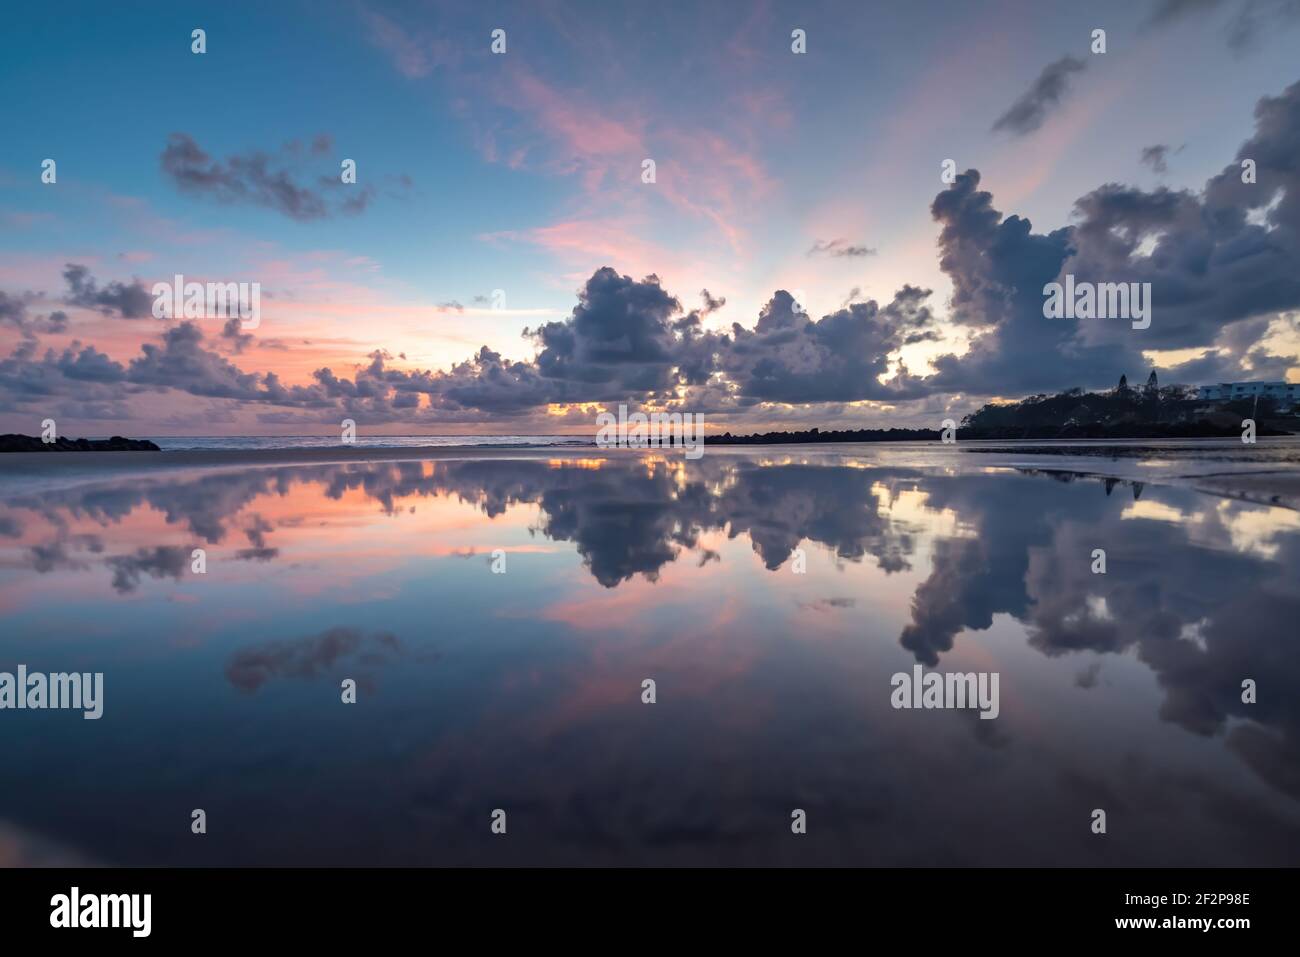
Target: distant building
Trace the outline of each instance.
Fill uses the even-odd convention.
[[[1119,381],[1116,391],[1121,392],[1127,391],[1128,388],[1126,375],[1122,374]]]
[[[1201,386],[1197,387],[1197,398],[1204,401],[1227,401],[1239,399],[1252,399],[1258,396],[1274,399],[1280,408],[1290,408],[1300,403],[1300,383],[1290,383],[1283,381],[1268,381],[1266,382],[1238,382]]]
[[[1153,392],[1158,390],[1158,382],[1156,370],[1153,368],[1146,384],[1146,390]]]

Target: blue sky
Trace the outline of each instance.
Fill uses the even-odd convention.
[[[1177,225],[1202,214],[1200,194],[1257,132],[1255,104],[1296,84],[1297,4],[1264,0],[1159,3],[665,4],[208,3],[52,4],[10,11],[0,49],[5,137],[0,146],[0,284],[9,304],[0,327],[0,429],[32,433],[48,414],[85,433],[329,432],[344,413],[376,431],[588,431],[595,405],[620,400],[700,409],[720,423],[914,425],[1037,387],[1038,379],[956,368],[979,336],[995,332],[1004,317],[954,307],[953,291],[1008,283],[1012,265],[977,276],[978,263],[945,267],[934,203],[944,158],[975,171],[999,216],[1030,219],[1034,237],[1081,225],[1075,202],[1111,182],[1135,188],[1151,204],[1163,189],[1188,191]],[[1147,339],[1084,328],[1051,338],[1058,386],[1099,386],[1154,365],[1177,376],[1298,377],[1295,297],[1259,270],[1230,299],[1172,319]],[[250,340],[227,335],[211,320],[186,333],[150,316],[126,317],[110,298],[70,294],[67,264],[85,265],[100,291],[171,278],[262,283],[264,319]],[[1070,56],[1080,62],[1032,130],[996,130],[994,124],[1050,66]],[[843,312],[848,318],[796,337],[752,335],[749,358],[736,352],[733,325],[794,328],[778,290],[788,290],[814,321]],[[275,182],[323,199],[325,214],[305,216],[241,177],[259,153]],[[1181,309],[1192,292],[1174,270],[1191,238],[1150,267],[1158,298]],[[186,168],[226,187],[189,187],[163,160],[175,134],[186,136],[205,158]],[[1287,203],[1255,214],[1276,259],[1297,249]],[[1073,260],[1106,281],[1130,278],[1100,251],[1080,248]],[[574,332],[614,329],[607,339],[633,343],[624,362]],[[1297,167],[1278,159],[1260,184],[1282,196]],[[656,299],[644,282],[651,273],[678,308],[629,314]],[[712,370],[681,374],[684,352],[712,354]],[[325,185],[348,157],[357,163],[358,183]],[[1164,172],[1140,160],[1145,147],[1165,146]],[[690,345],[671,325],[697,309]],[[603,266],[628,282],[588,287]],[[40,182],[43,159],[57,160],[57,183]],[[791,53],[791,30],[806,30],[807,53]],[[494,28],[506,30],[506,54],[489,52]],[[192,29],[206,30],[207,53],[191,53]],[[1107,52],[1090,51],[1092,29],[1106,29]],[[908,285],[930,291],[923,304],[897,295]],[[984,343],[1005,355],[1012,328]],[[657,182],[641,182],[643,159],[655,159]],[[726,305],[701,310],[703,288]],[[522,335],[553,322],[548,339]],[[343,207],[365,190],[359,214]],[[504,310],[486,302],[502,289]]]

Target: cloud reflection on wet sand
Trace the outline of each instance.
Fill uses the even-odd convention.
[[[96,743],[64,724],[20,718],[30,736],[0,741],[0,817],[119,863],[1286,863],[1300,846],[1300,662],[1290,646],[1300,611],[1300,528],[1291,512],[1167,488],[984,468],[971,471],[869,466],[829,453],[787,460],[768,456],[464,459],[183,472],[36,492],[0,504],[0,604],[10,625],[0,661],[106,671],[112,744]],[[913,665],[1002,672],[1003,715],[995,722],[889,708],[889,675]],[[129,842],[105,836],[63,791],[113,767],[117,783],[100,798],[116,813],[140,815]],[[187,813],[203,799],[228,821],[224,841],[193,845],[153,818]],[[1124,841],[1090,841],[1085,818],[1093,806],[1110,806]],[[509,844],[490,844],[483,808],[514,807]],[[809,809],[808,839],[790,846],[785,822],[792,806]],[[357,678],[362,697],[354,712],[337,703],[340,679]],[[1248,676],[1261,684],[1258,704],[1242,704],[1239,685]],[[640,704],[642,678],[658,681],[659,704]],[[1107,549],[1108,574],[1090,572],[1091,550]],[[189,571],[193,547],[207,550],[207,574]],[[506,552],[507,574],[492,574],[493,550]],[[794,549],[807,552],[807,574],[794,574]]]

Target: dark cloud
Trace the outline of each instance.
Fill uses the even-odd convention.
[[[255,340],[252,334],[243,332],[242,322],[237,318],[231,318],[225,322],[220,333],[221,339],[234,354],[242,354],[247,347]]]
[[[1142,163],[1149,166],[1155,173],[1163,174],[1168,171],[1167,157],[1170,150],[1168,146],[1161,144],[1144,147],[1139,158]]]
[[[29,306],[40,299],[40,295],[34,292],[26,292],[12,295],[0,289],[0,324],[7,324],[21,331],[25,336],[32,337],[38,334],[62,334],[68,329],[68,318],[65,312],[55,310],[46,315],[29,315]]]
[[[54,310],[46,316],[37,316],[32,327],[34,332],[61,334],[67,331],[68,325],[68,316],[60,310]]]
[[[612,382],[621,393],[657,390],[672,385],[671,371],[676,343],[669,320],[680,308],[679,302],[663,289],[658,278],[652,275],[639,283],[607,267],[597,270],[579,293],[579,302],[568,321],[548,323],[529,333],[541,347],[535,363],[545,377],[568,382]]]
[[[665,406],[717,416],[757,414],[806,426],[808,415],[841,416],[852,401],[911,402],[935,395],[980,397],[1105,387],[1148,366],[1142,350],[1190,350],[1191,358],[1160,373],[1164,382],[1198,382],[1286,376],[1296,356],[1273,354],[1260,344],[1300,300],[1300,88],[1298,84],[1257,104],[1255,133],[1202,192],[1105,184],[1077,200],[1071,225],[1037,234],[1028,220],[997,210],[976,169],[961,174],[930,206],[939,234],[940,265],[951,281],[950,322],[969,336],[968,349],[933,358],[934,375],[916,376],[896,358],[901,347],[942,338],[925,290],[904,285],[887,304],[851,301],[819,320],[796,309],[789,293],[779,289],[763,307],[753,328],[734,323],[726,332],[705,329],[705,319],[725,302],[702,289],[702,306],[687,311],[653,274],[637,280],[604,266],[591,273],[570,316],[524,331],[535,347],[532,359],[510,360],[488,346],[446,370],[399,369],[382,348],[353,373],[318,368],[307,385],[286,386],[275,374],[245,370],[230,359],[247,351],[253,340],[230,322],[209,342],[195,322],[179,322],[123,364],[83,343],[41,352],[34,332],[64,330],[67,316],[29,317],[36,293],[3,294],[0,321],[23,330],[23,338],[0,364],[0,391],[9,409],[74,408],[78,416],[130,417],[123,404],[132,394],[163,389],[257,405],[259,420],[268,426],[338,421],[340,416],[376,424],[526,420],[550,405],[591,403]],[[1152,283],[1151,328],[1135,331],[1125,321],[1045,319],[1043,287],[1067,274],[1083,282]],[[128,316],[152,311],[140,283],[98,286],[83,265],[68,264],[69,302]],[[192,164],[196,181],[219,191],[230,164]],[[1256,183],[1241,183],[1243,160],[1256,163]],[[1147,149],[1148,162],[1164,161],[1168,147]],[[836,240],[818,245],[826,252],[851,248]]]
[[[297,221],[321,220],[336,213],[359,214],[375,197],[375,187],[367,183],[343,184],[338,168],[313,178],[304,169],[304,152],[299,142],[291,142],[274,155],[259,151],[228,156],[224,161],[212,158],[185,132],[172,133],[160,157],[161,168],[183,192],[211,198],[223,204],[250,204],[275,210]],[[318,157],[329,152],[333,144],[326,134],[314,139],[309,152],[311,156]]]
[[[977,331],[968,353],[960,357],[945,355],[933,361],[937,374],[925,381],[932,390],[1003,395],[1111,385],[1121,373],[1143,368],[1142,349],[1202,349],[1202,356],[1164,372],[1165,381],[1191,382],[1279,376],[1295,364],[1295,356],[1274,356],[1258,345],[1276,314],[1300,307],[1300,277],[1293,265],[1300,260],[1300,83],[1256,104],[1256,133],[1238,150],[1237,159],[1207,183],[1203,193],[1106,184],[1075,202],[1075,224],[1048,234],[1034,234],[1029,222],[1015,215],[1004,218],[980,186],[978,171],[968,171],[934,201],[931,212],[943,228],[940,237],[941,266],[953,282],[952,319]],[[1151,283],[1151,328],[1134,331],[1128,322],[1105,320],[1049,320],[1042,317],[1043,287],[1069,273],[1080,282]],[[1250,158],[1257,166],[1257,182],[1243,184],[1241,162]]]
[[[435,376],[426,386],[457,406],[491,412],[514,412],[554,403],[585,401],[619,402],[668,391],[681,382],[698,383],[706,380],[713,367],[714,336],[700,331],[698,322],[675,321],[681,307],[677,299],[664,290],[655,275],[638,281],[605,266],[595,271],[578,294],[579,302],[569,317],[524,332],[539,348],[531,362],[508,361],[484,346],[475,357]]]
[[[710,314],[722,308],[726,303],[725,297],[713,297],[710,293],[708,289],[702,289],[700,294],[703,301],[704,305],[701,311],[704,316]]]
[[[163,332],[161,346],[146,342],[141,348],[143,354],[130,362],[128,376],[133,383],[157,387],[175,388],[195,395],[239,399],[263,399],[265,395],[259,374],[242,372],[227,359],[202,347],[203,334],[195,323],[186,321]]]
[[[1142,368],[1143,362],[1136,344],[1121,342],[1086,347],[1078,342],[1077,329],[1082,320],[1049,320],[1043,317],[1043,285],[1055,281],[1073,250],[1071,229],[1061,229],[1045,235],[1033,233],[1029,221],[1015,215],[1005,218],[992,204],[992,194],[979,189],[980,174],[970,169],[932,203],[932,215],[942,226],[939,240],[940,264],[953,283],[949,317],[957,324],[970,327],[977,333],[967,353],[959,357],[947,353],[931,361],[937,373],[925,381],[931,391],[1007,395],[1058,390],[1065,387],[1115,381],[1123,370]]]
[[[172,389],[198,396],[311,408],[334,405],[328,387],[334,380],[329,369],[317,371],[317,385],[285,388],[274,374],[245,372],[219,353],[205,347],[202,330],[193,321],[184,321],[163,331],[157,342],[142,343],[140,355],[123,365],[91,346],[74,341],[60,352],[48,348],[38,359],[32,342],[22,343],[9,358],[0,361],[0,389],[17,408],[39,403],[46,409],[51,399],[76,399],[78,410],[74,414],[85,418],[87,408],[98,402],[115,402],[141,392]],[[220,342],[233,343],[235,352],[242,351],[249,339],[237,331],[237,322],[225,325]],[[355,395],[366,392],[367,385],[348,384],[333,391]],[[126,411],[116,409],[110,417],[129,417]]]
[[[152,317],[153,297],[137,278],[129,284],[114,281],[101,288],[97,284],[85,265],[69,263],[62,274],[68,286],[66,302],[71,305],[94,309],[106,315],[116,314],[125,319],[145,318]]]
[[[1224,34],[1227,44],[1238,53],[1245,53],[1256,45],[1265,34],[1281,30],[1300,22],[1300,0],[1160,0],[1145,23],[1149,27],[1164,27],[1193,17],[1226,11],[1230,14],[1224,27]]]
[[[91,346],[82,346],[74,342],[61,355],[56,361],[59,369],[64,377],[78,383],[96,382],[103,383],[114,383],[122,381],[125,375],[121,365]]]
[[[0,322],[4,322],[21,328],[26,320],[28,304],[35,298],[35,293],[12,295],[0,290]]]
[[[1070,75],[1083,71],[1086,67],[1085,61],[1067,55],[1045,67],[1029,89],[1003,114],[996,120],[992,127],[994,131],[1006,131],[1022,136],[1037,130],[1045,121],[1050,110],[1058,105],[1069,91]]]
[[[926,394],[920,379],[909,376],[905,369],[883,384],[878,378],[890,372],[888,355],[933,324],[933,317],[926,302],[931,292],[907,285],[883,309],[873,300],[848,306],[815,322],[797,310],[790,294],[781,290],[765,305],[752,332],[734,323],[731,340],[720,352],[720,366],[745,399],[793,403],[854,401],[868,399],[906,399]]]
[[[1069,236],[1075,255],[1065,267],[1080,280],[1152,282],[1152,327],[1138,334],[1145,348],[1207,347],[1223,343],[1233,324],[1300,307],[1300,199],[1300,82],[1275,97],[1263,97],[1255,107],[1255,134],[1238,149],[1236,159],[1208,181],[1200,194],[1162,188],[1151,191],[1109,183],[1076,201],[1078,223]],[[1082,330],[1091,342],[1121,332],[1115,324],[1091,323]],[[1257,182],[1242,183],[1242,161],[1254,161]],[[1251,344],[1237,339],[1231,346],[1244,351]]]
[[[51,400],[67,400],[75,403],[79,415],[84,415],[99,403],[120,401],[132,388],[125,383],[125,371],[122,366],[94,348],[75,341],[60,352],[48,348],[39,358],[35,354],[36,344],[34,340],[24,340],[9,357],[0,361],[0,392],[5,398],[3,405],[12,410],[36,408],[48,410],[52,408]]]

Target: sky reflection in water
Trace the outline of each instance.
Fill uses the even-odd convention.
[[[665,457],[467,459],[157,473],[21,496],[0,504],[0,669],[104,671],[105,716],[97,723],[65,711],[0,713],[0,863],[31,860],[13,846],[45,838],[86,859],[121,864],[1290,864],[1300,850],[1300,517],[1293,511],[1234,502],[1180,489],[1055,478],[998,468],[959,470],[871,467],[851,456],[827,453],[794,459],[778,454]],[[1001,715],[993,722],[959,711],[893,711],[889,676],[916,663],[946,671],[1000,671]],[[190,835],[190,809],[207,810],[209,835]],[[790,835],[790,810],[808,810],[808,835]],[[343,677],[358,680],[359,704],[338,702]],[[509,834],[490,835],[489,813],[508,810]],[[1107,809],[1109,834],[1090,834],[1090,811]],[[192,548],[207,549],[207,575],[189,572]],[[1259,681],[1258,704],[1241,703],[1242,678]],[[644,677],[658,681],[658,704],[640,703]],[[1091,551],[1107,549],[1108,574],[1091,574]],[[491,551],[506,550],[507,574],[491,574]],[[792,573],[794,548],[807,550],[807,574]]]

